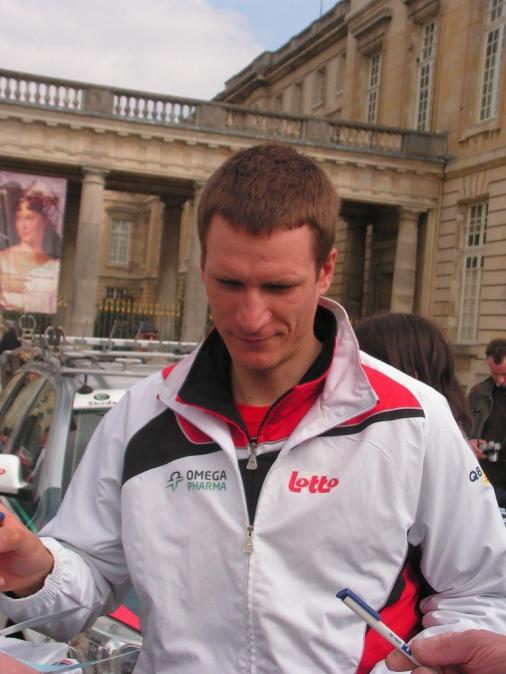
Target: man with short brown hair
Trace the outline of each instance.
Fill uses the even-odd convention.
[[[8,515],[0,532],[0,587],[19,596],[2,596],[0,608],[16,619],[70,606],[80,608],[51,631],[60,638],[80,630],[116,605],[131,585],[138,593],[145,640],[135,674],[271,674],[275,673],[386,674],[385,658],[392,648],[334,597],[339,588],[350,587],[378,611],[385,622],[405,640],[421,630],[425,634],[478,627],[506,631],[506,535],[491,486],[474,477],[476,461],[443,399],[435,390],[360,352],[344,309],[324,296],[331,286],[336,259],[334,244],[339,202],[328,178],[315,162],[287,146],[272,144],[247,148],[228,159],[209,180],[200,199],[199,222],[202,247],[201,273],[215,327],[190,357],[134,386],[106,416],[89,445],[57,515],[38,539]]]

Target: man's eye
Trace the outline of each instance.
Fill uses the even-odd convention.
[[[239,288],[242,284],[238,281],[233,280],[229,279],[217,279],[219,284],[228,288],[234,289],[235,288]]]
[[[280,293],[286,292],[292,289],[293,286],[289,285],[277,284],[267,284],[265,287],[269,292]]]

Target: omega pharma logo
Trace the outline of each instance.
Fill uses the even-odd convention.
[[[181,485],[186,484],[187,491],[221,491],[226,490],[226,470],[188,470],[182,474],[179,470],[172,472],[166,484],[167,488],[173,492]]]

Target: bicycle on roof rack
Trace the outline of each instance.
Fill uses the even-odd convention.
[[[168,363],[177,361],[189,353],[196,347],[196,343],[171,340],[158,340],[151,337],[144,339],[137,338],[87,337],[67,336],[62,327],[49,325],[42,334],[36,333],[36,319],[28,314],[22,314],[18,320],[18,330],[21,346],[9,353],[11,359],[9,369],[11,375],[21,365],[29,360],[51,362],[70,369],[73,375],[79,368],[91,373],[93,363],[102,374],[107,368],[107,363],[112,373],[129,375],[132,368],[138,369],[142,365],[161,368]],[[8,378],[2,374],[2,383],[4,386]]]

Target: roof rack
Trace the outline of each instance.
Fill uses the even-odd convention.
[[[197,342],[165,341],[141,339],[117,338],[83,337],[64,336],[63,346],[71,345],[80,350],[90,347],[99,347],[104,351],[110,351],[113,347],[118,350],[121,346],[125,352],[131,354],[135,349],[144,348],[149,350],[142,352],[144,356],[152,352],[156,349],[158,353],[164,354],[169,353],[176,353],[187,354],[194,350],[197,345]],[[94,349],[93,353],[100,353]]]
[[[152,359],[179,360],[185,357],[190,352],[184,353],[173,351],[100,351],[84,349],[64,348],[60,352],[61,356],[68,358],[87,358],[95,360],[119,360],[143,362]]]
[[[124,369],[102,368],[97,367],[93,368],[79,368],[63,367],[60,371],[62,375],[72,376],[79,375],[92,375],[107,376],[128,377],[139,376],[139,370],[131,369]],[[144,374],[149,374],[157,371],[155,369],[145,372]]]
[[[22,314],[18,320],[18,326],[23,352],[35,360],[41,359],[58,361],[64,369],[75,373],[78,368],[71,368],[64,365],[64,361],[86,359],[98,365],[101,373],[106,362],[114,362],[123,366],[123,371],[127,372],[127,366],[146,364],[150,361],[161,360],[168,362],[178,360],[193,351],[198,346],[196,342],[126,338],[81,337],[65,335],[63,328],[49,325],[43,334],[35,333],[36,323],[35,318],[29,314]],[[82,371],[92,372],[89,367]]]
[[[196,348],[196,343],[190,342],[142,340],[114,338],[114,339],[88,337],[84,338],[72,337],[65,337],[64,341],[59,350],[59,355],[64,359],[75,359],[88,358],[94,362],[113,361],[126,365],[145,364],[149,361],[161,360],[165,362],[180,360]]]

